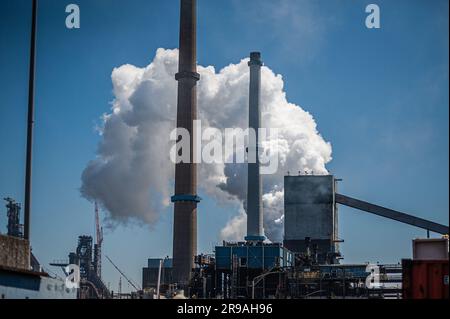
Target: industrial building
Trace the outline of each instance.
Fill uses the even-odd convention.
[[[8,222],[6,234],[0,234],[0,299],[42,299],[46,298],[51,299],[75,299],[77,295],[77,290],[67,288],[64,281],[60,278],[50,276],[39,263],[37,259],[33,254],[30,246],[30,242],[24,236],[22,230],[23,225],[20,222],[20,204],[9,198],[5,198],[6,204]]]
[[[284,239],[282,243],[268,241],[264,234],[262,192],[259,157],[248,166],[247,196],[246,201],[247,235],[238,242],[224,242],[209,255],[197,253],[197,206],[201,200],[197,193],[197,168],[190,151],[190,163],[179,162],[175,166],[175,189],[171,200],[174,204],[173,239],[173,258],[150,258],[142,271],[142,287],[133,282],[109,257],[105,256],[121,275],[119,292],[115,294],[107,288],[102,279],[102,250],[103,232],[99,222],[98,207],[95,203],[96,238],[86,235],[79,236],[76,250],[68,254],[68,260],[51,263],[65,270],[70,263],[80,268],[80,288],[68,289],[61,278],[51,278],[42,268],[30,249],[31,172],[34,102],[34,83],[35,33],[37,1],[33,1],[33,10],[29,96],[24,224],[20,222],[20,204],[7,197],[7,235],[0,235],[0,294],[2,298],[122,298],[121,277],[125,278],[135,290],[129,298],[162,297],[171,298],[176,291],[190,298],[368,298],[448,298],[448,226],[440,224],[340,194],[337,189],[338,179],[333,175],[288,175],[284,177]],[[338,205],[344,205],[444,235],[441,239],[417,240],[413,242],[413,258],[394,265],[343,264],[339,248],[340,238],[338,230]],[[194,149],[193,121],[197,119],[197,83],[200,79],[196,63],[196,0],[181,0],[180,17],[179,64],[175,78],[178,82],[177,127],[186,129],[191,135],[190,147]],[[249,127],[258,132],[261,122],[260,102],[262,57],[260,52],[251,52],[249,58]],[[261,153],[257,134],[255,145],[247,145],[248,155]]]
[[[143,290],[156,290],[158,281],[158,276],[160,279],[160,287],[162,292],[167,291],[170,285],[174,282],[173,277],[173,259],[169,258],[160,259],[158,258],[149,258],[147,267],[144,267],[142,273],[142,286]]]
[[[80,286],[78,290],[78,299],[102,299],[110,297],[110,293],[106,286],[101,279],[101,266],[100,262],[101,258],[98,254],[97,244],[95,244],[96,249],[93,249],[93,240],[91,236],[83,235],[78,237],[78,243],[75,252],[69,253],[68,260],[59,260],[49,264],[52,266],[61,267],[65,274],[67,265],[78,265],[80,273]]]
[[[318,176],[310,175],[300,175],[296,176],[284,176],[284,183],[285,194],[284,203],[284,210],[285,214],[284,227],[284,246],[291,251],[295,253],[305,253],[308,248],[313,250],[318,262],[324,264],[332,264],[337,263],[339,256],[338,219],[337,206],[335,200],[336,187],[337,181],[333,175],[323,175]]]

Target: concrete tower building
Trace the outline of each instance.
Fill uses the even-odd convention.
[[[201,200],[197,195],[197,174],[196,165],[193,160],[194,148],[194,138],[193,122],[197,117],[197,97],[196,84],[201,76],[197,73],[196,60],[196,0],[181,0],[180,17],[179,56],[179,69],[175,77],[178,82],[177,121],[177,128],[185,128],[190,134],[190,160],[188,164],[183,162],[176,164],[175,173],[175,195],[171,197],[174,207],[173,250],[173,269],[174,281],[184,287],[189,282],[194,262],[194,257],[197,252],[197,203]]]
[[[338,236],[338,216],[335,198],[336,188],[336,181],[333,175],[301,175],[297,176],[284,176],[284,209],[285,213],[284,224],[284,246],[294,253],[305,253],[309,245],[312,250],[317,250],[318,262],[322,264],[329,263],[333,264],[337,263],[339,255]]]
[[[248,241],[262,241],[265,239],[263,229],[263,217],[261,196],[262,194],[262,185],[260,173],[259,151],[259,137],[258,130],[260,126],[261,119],[260,106],[261,74],[261,68],[262,64],[260,52],[250,52],[250,60],[248,63],[250,70],[249,101],[249,129],[253,129],[255,133],[255,139],[256,143],[253,145],[249,144],[248,150],[249,160],[254,153],[256,161],[253,163],[248,163],[247,205],[247,236],[244,238]]]

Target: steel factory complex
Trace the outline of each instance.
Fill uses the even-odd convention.
[[[423,219],[339,193],[340,180],[333,175],[315,175],[311,173],[285,174],[284,179],[284,230],[282,242],[271,242],[265,237],[263,225],[262,184],[259,159],[247,165],[248,175],[247,186],[246,212],[247,216],[247,234],[240,241],[230,242],[225,241],[208,254],[197,252],[197,234],[203,231],[197,227],[197,209],[201,209],[201,199],[197,193],[197,168],[191,151],[191,162],[175,164],[175,181],[173,197],[173,257],[143,256],[143,260],[148,259],[142,270],[142,283],[133,282],[119,266],[102,252],[103,233],[98,216],[98,209],[96,204],[96,236],[80,236],[67,260],[51,263],[69,274],[68,265],[78,265],[80,270],[80,284],[78,288],[68,288],[63,281],[52,277],[43,271],[36,256],[30,251],[29,232],[30,227],[31,159],[33,127],[33,64],[31,68],[28,137],[27,177],[24,226],[20,222],[21,206],[10,198],[5,198],[8,221],[7,235],[0,235],[0,297],[5,298],[134,298],[138,299],[187,298],[236,299],[365,298],[448,298],[448,226]],[[340,252],[341,237],[338,230],[340,205],[351,207],[363,212],[373,214],[442,235],[438,238],[411,239],[413,251],[412,259],[399,260],[397,264],[345,264]],[[185,129],[193,136],[193,121],[197,119],[197,83],[202,80],[197,72],[196,37],[196,0],[181,0],[178,74],[174,75],[178,85],[177,116],[177,127]],[[257,132],[261,124],[261,68],[263,64],[263,52],[250,52],[248,70],[250,75],[248,113],[248,126]],[[102,280],[102,258],[107,259],[134,289],[133,293],[111,292]],[[260,153],[260,143],[247,146],[247,152]]]

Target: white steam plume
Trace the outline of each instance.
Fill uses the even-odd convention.
[[[82,175],[81,193],[86,199],[98,201],[109,213],[109,221],[125,223],[132,220],[153,225],[158,221],[162,210],[169,205],[169,198],[173,191],[174,165],[169,158],[170,146],[169,133],[175,127],[177,83],[174,78],[178,65],[178,50],[158,49],[152,63],[143,69],[128,64],[114,69],[112,73],[114,96],[112,111],[103,116],[102,134],[95,159],[89,162]],[[262,113],[262,127],[278,128],[278,143],[279,160],[278,171],[272,175],[263,175],[264,230],[269,239],[273,241],[281,240],[283,224],[283,177],[287,172],[312,171],[316,174],[327,174],[325,164],[331,160],[331,146],[319,134],[312,116],[298,106],[287,101],[281,75],[276,75],[265,65],[262,69],[261,101]],[[248,58],[236,64],[231,64],[218,72],[211,66],[197,68],[202,78],[198,83],[198,115],[204,129],[209,126],[220,129],[237,127],[245,129],[248,125],[248,93],[249,79]],[[215,198],[219,203],[242,203],[241,208],[222,230],[221,237],[228,240],[241,240],[245,230],[245,205],[247,172],[245,164],[199,164],[199,192]]]

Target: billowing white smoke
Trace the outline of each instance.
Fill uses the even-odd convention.
[[[178,62],[178,50],[158,49],[152,63],[143,69],[128,64],[114,69],[112,75],[115,98],[113,102],[112,112],[103,116],[102,136],[95,159],[89,162],[82,175],[81,194],[88,199],[98,201],[109,213],[110,221],[124,223],[134,220],[153,225],[158,221],[161,211],[170,204],[169,199],[173,191],[174,166],[169,158],[170,149],[173,144],[169,139],[169,133],[175,127],[177,83],[174,78]],[[331,147],[319,134],[312,116],[298,106],[287,102],[281,75],[276,75],[267,67],[263,67],[261,93],[262,127],[278,128],[278,143],[279,163],[276,174],[263,176],[264,229],[270,240],[281,240],[283,224],[283,176],[289,171],[295,174],[299,171],[312,171],[316,174],[327,174],[325,164],[331,160]],[[211,66],[197,68],[202,77],[198,84],[198,109],[203,128],[210,126],[220,129],[237,127],[248,128],[248,96],[249,76],[248,59],[243,59],[237,64],[231,64],[218,72]],[[241,207],[234,218],[230,220],[221,233],[222,239],[233,240],[242,239],[246,227],[245,208],[246,186],[246,164],[205,164],[199,166],[199,191],[212,197],[221,203],[240,203]]]

